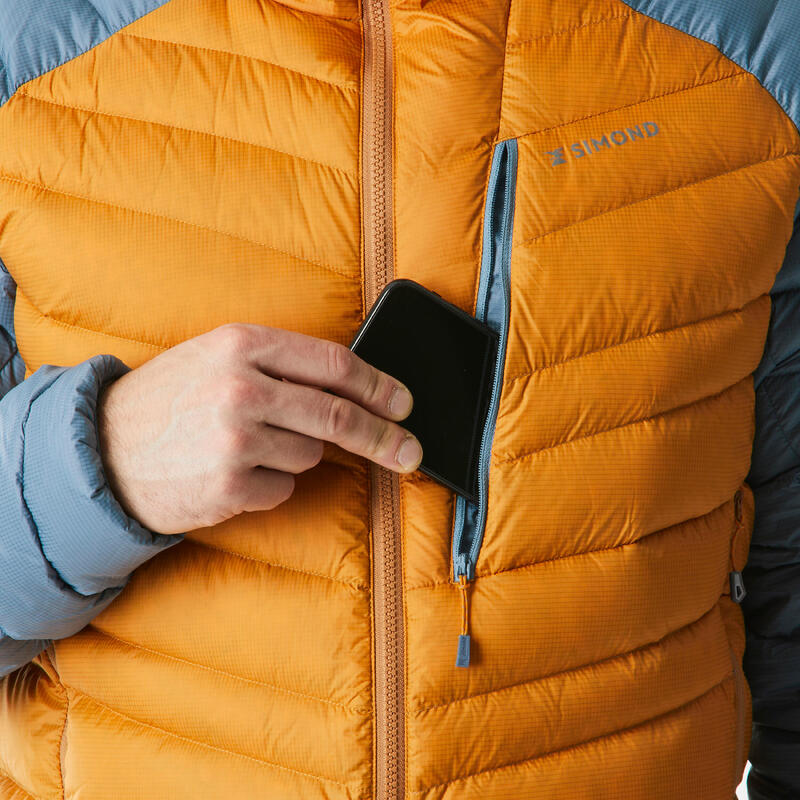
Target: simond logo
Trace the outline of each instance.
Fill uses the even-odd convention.
[[[659,126],[654,122],[644,122],[644,123],[623,129],[614,130],[598,139],[591,138],[560,147],[552,151],[545,151],[551,160],[551,167],[566,163],[569,158],[575,159],[601,152],[601,148],[612,149],[612,143],[617,146],[659,134]]]

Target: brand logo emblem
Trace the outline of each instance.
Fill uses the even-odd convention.
[[[649,121],[632,126],[614,130],[597,138],[592,137],[559,147],[546,152],[551,167],[567,163],[567,161],[581,158],[603,152],[610,151],[615,147],[657,135],[661,130],[656,122]]]

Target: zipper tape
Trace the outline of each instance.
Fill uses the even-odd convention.
[[[371,519],[374,721],[374,800],[397,800],[405,795],[405,714],[402,546],[398,473],[371,462],[369,466]],[[394,277],[394,220],[392,200],[393,78],[392,26],[389,0],[361,0],[363,43],[362,74],[362,129],[361,152],[362,208],[364,263],[364,299],[366,308],[370,307],[386,284]]]
[[[481,438],[478,462],[478,501],[473,503],[459,494],[456,499],[452,544],[453,578],[461,591],[462,613],[462,630],[459,636],[456,666],[468,667],[470,660],[468,585],[475,575],[475,568],[486,525],[488,478],[492,442],[502,386],[510,307],[510,260],[516,186],[517,158],[517,139],[498,141],[493,152],[484,211],[482,253],[475,317],[499,333],[491,393]]]

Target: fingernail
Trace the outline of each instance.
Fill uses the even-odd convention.
[[[389,404],[389,409],[392,414],[396,416],[406,416],[409,412],[413,403],[413,398],[409,391],[404,386],[395,386],[390,397]]]
[[[406,470],[416,469],[422,458],[422,449],[417,439],[412,436],[407,436],[401,444],[397,452],[396,458],[398,462]]]

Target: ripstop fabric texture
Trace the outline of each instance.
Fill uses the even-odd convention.
[[[791,376],[798,349],[791,326],[800,166],[794,73],[764,67],[789,47],[766,14],[744,27],[726,23],[735,3],[697,4],[675,17],[675,5],[614,0],[459,1],[391,0],[395,276],[414,279],[474,314],[489,166],[497,142],[515,139],[514,223],[510,235],[510,313],[498,414],[493,432],[486,526],[470,597],[471,665],[453,666],[461,611],[450,558],[454,494],[420,473],[401,476],[405,653],[405,769],[408,800],[499,800],[536,793],[551,800],[674,800],[675,796],[730,800],[743,771],[756,709],[774,720],[774,655],[768,642],[744,681],[745,617],[729,595],[729,572],[745,569],[751,537],[761,536],[761,566],[744,574],[756,635],[768,640],[789,618],[767,614],[766,581],[781,573],[797,498],[795,447],[778,431],[798,390]],[[347,344],[363,318],[360,128],[363,31],[357,0],[174,0],[153,6],[107,0],[93,15],[87,3],[59,3],[58,15],[26,22],[33,46],[4,40],[9,100],[0,109],[0,255],[8,272],[0,321],[15,379],[0,402],[12,445],[1,454],[2,538],[13,535],[63,609],[46,620],[17,610],[0,589],[0,624],[31,659],[0,679],[0,797],[85,800],[247,797],[362,800],[374,797],[370,514],[367,462],[328,442],[320,465],[298,475],[294,495],[279,507],[187,533],[171,546],[125,517],[107,492],[92,433],[93,400],[103,381],[217,325],[235,320],[287,328]],[[30,436],[32,524],[16,480]],[[759,749],[764,777],[776,784],[792,778]],[[58,490],[58,505],[44,498],[48,481]]]

